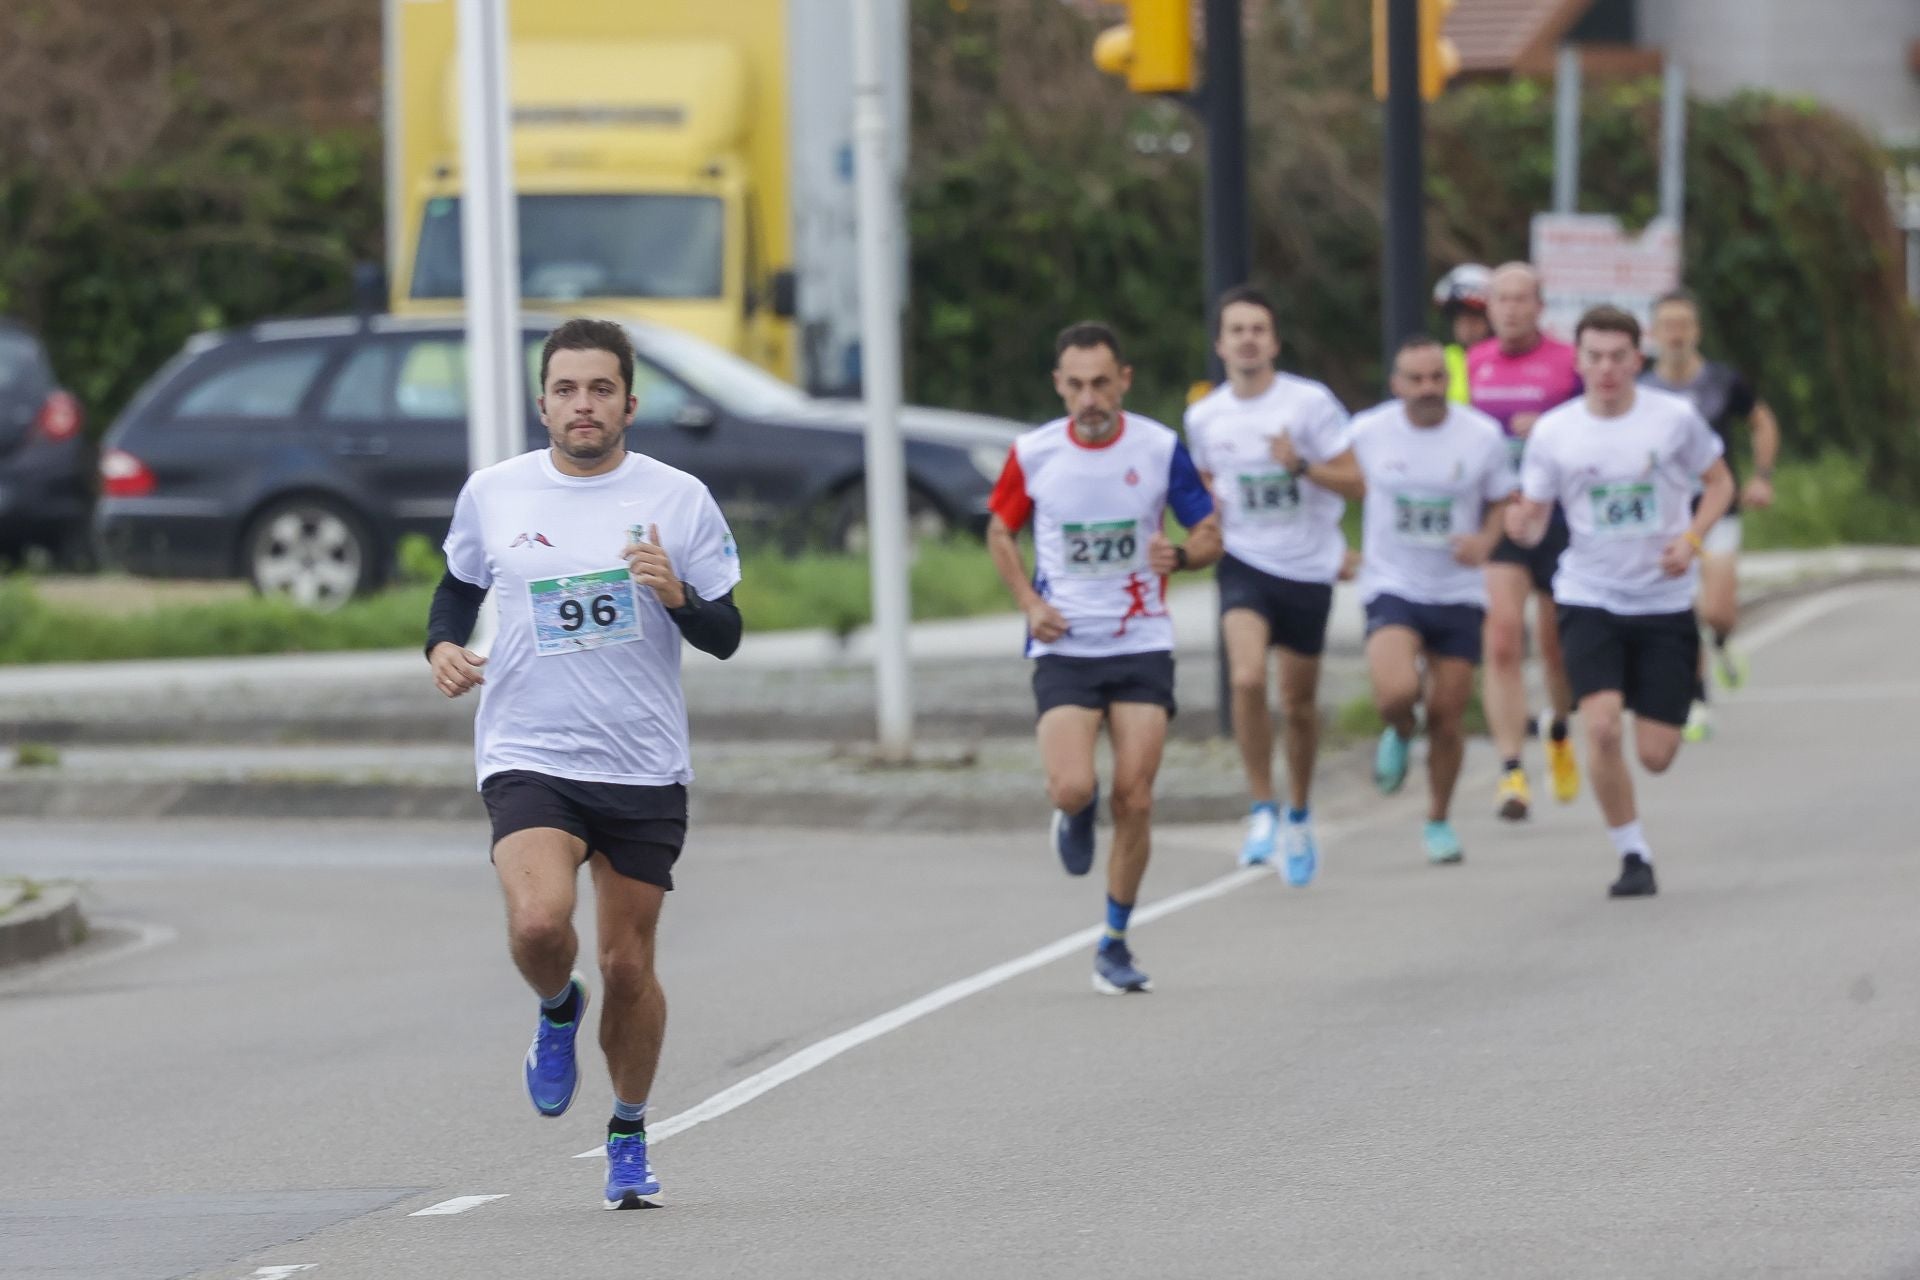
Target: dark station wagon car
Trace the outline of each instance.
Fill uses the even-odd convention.
[[[260,589],[326,609],[382,583],[399,537],[415,532],[440,541],[467,473],[465,342],[459,320],[375,316],[274,322],[196,337],[145,386],[104,438],[95,536],[107,560],[140,575],[249,578]],[[857,402],[813,399],[737,357],[676,331],[634,324],[636,413],[628,446],[692,473],[706,483],[737,529],[855,549],[865,541],[862,410]],[[987,500],[1019,424],[998,419],[907,406],[901,414],[915,536],[985,528]],[[524,326],[528,364],[527,447],[547,443],[532,404],[540,346],[557,320],[529,317]]]
[[[58,384],[43,344],[32,332],[10,321],[0,320],[0,561],[13,561],[29,548],[40,547],[65,564],[83,563],[87,558],[88,524],[95,488],[92,446],[84,430],[84,417],[78,401]]]

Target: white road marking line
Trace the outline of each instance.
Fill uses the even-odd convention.
[[[1087,927],[1019,957],[954,982],[803,1049],[647,1130],[650,1145],[731,1111],[857,1047],[966,998],[1093,946],[1105,932],[1102,926]],[[1150,904],[1134,912],[1132,924],[1142,925],[1277,875],[1272,868],[1245,868]],[[574,1157],[589,1158],[604,1154],[604,1146],[598,1146]],[[1328,835],[1345,834],[1339,827],[1325,829]]]
[[[306,1263],[308,1264],[289,1264],[259,1267],[249,1280],[283,1280],[292,1275],[300,1272],[314,1270],[319,1264]]]
[[[407,1216],[436,1216],[457,1214],[465,1212],[486,1203],[506,1198],[506,1193],[499,1194],[472,1195],[453,1198],[414,1212]]]
[[[650,1145],[723,1115],[857,1047],[970,996],[999,985],[1093,945],[1105,931],[1098,925],[1078,931],[1029,953],[953,983],[807,1047],[647,1130]],[[1750,653],[1777,641],[1799,628],[1875,593],[1876,583],[1817,594],[1751,629],[1743,646]],[[1142,925],[1273,876],[1269,868],[1244,868],[1139,909],[1132,920]],[[1326,834],[1346,834],[1376,821],[1372,815],[1340,828],[1329,828]],[[597,1146],[573,1158],[585,1159],[603,1155],[605,1146]]]

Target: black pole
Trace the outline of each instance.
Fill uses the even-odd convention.
[[[1210,322],[1215,301],[1226,290],[1247,281],[1251,273],[1251,244],[1246,167],[1243,31],[1240,0],[1205,0],[1205,80],[1199,102],[1207,139],[1207,157],[1204,214],[1205,294],[1202,313]],[[1223,634],[1216,636],[1218,723],[1221,736],[1233,735],[1230,681]],[[1208,376],[1216,384],[1224,378],[1224,368],[1208,342]]]
[[[1385,283],[1382,338],[1383,370],[1391,367],[1392,354],[1402,340],[1422,329],[1425,267],[1424,256],[1422,136],[1422,102],[1419,89],[1419,0],[1387,0],[1389,89],[1386,118],[1385,179],[1386,198]]]

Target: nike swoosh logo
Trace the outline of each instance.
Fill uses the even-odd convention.
[[[621,508],[627,508],[640,505],[646,500],[623,500],[618,503]]]

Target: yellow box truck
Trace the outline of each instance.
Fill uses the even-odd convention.
[[[522,298],[529,308],[647,320],[695,334],[820,393],[846,392],[858,381],[858,304],[853,181],[850,5],[844,0],[499,0],[509,4],[509,53]],[[462,305],[457,0],[384,0],[389,307],[398,314],[448,313]],[[904,5],[890,5],[884,43],[896,139],[895,177],[904,169],[905,73]]]

